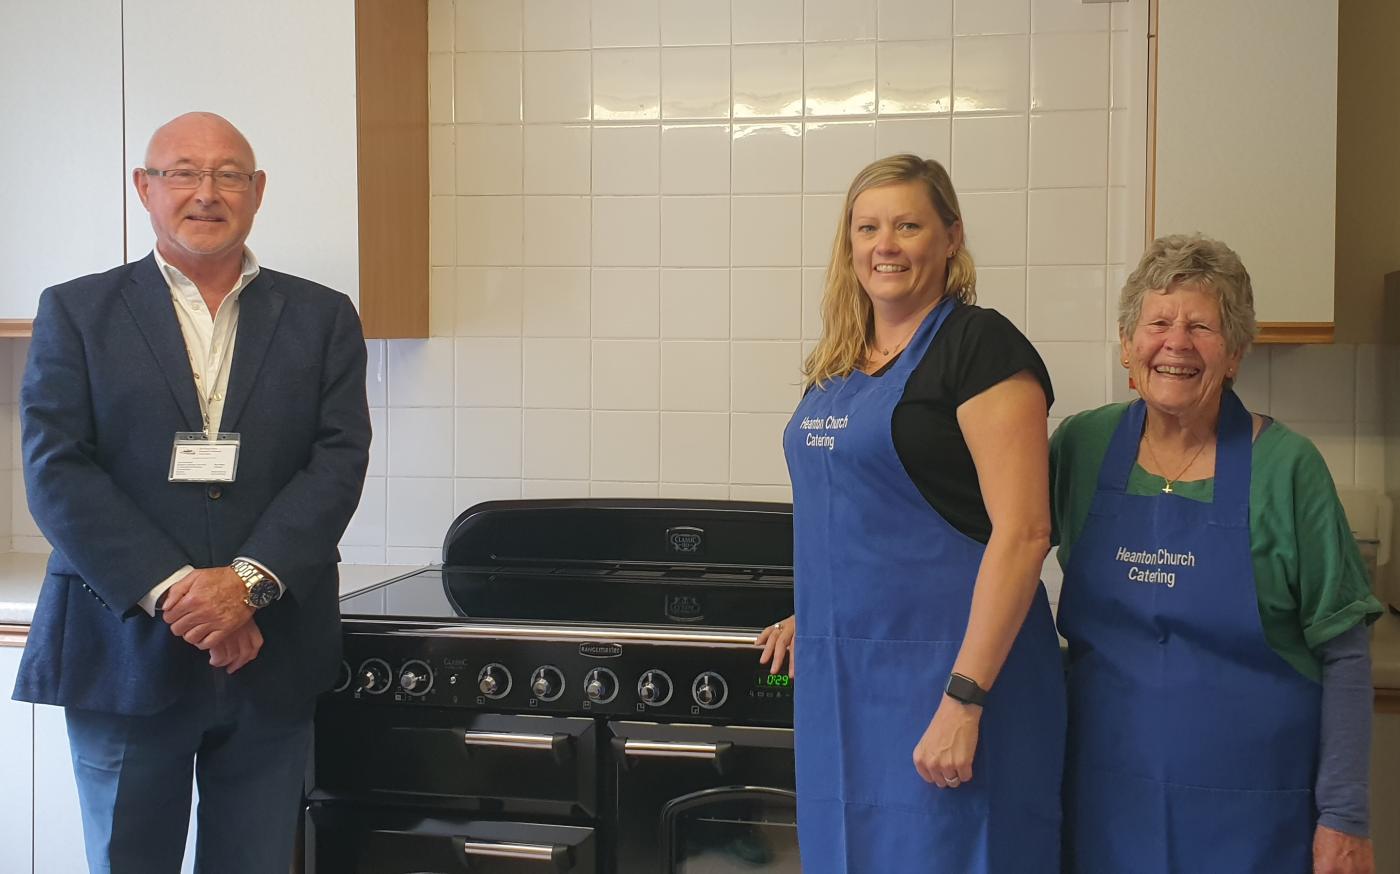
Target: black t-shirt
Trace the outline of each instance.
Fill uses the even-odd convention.
[[[976,469],[957,420],[957,406],[1021,371],[1028,371],[1042,384],[1049,408],[1054,398],[1049,374],[1038,352],[1013,324],[997,311],[959,303],[954,308],[912,372],[892,417],[893,441],[899,458],[917,488],[932,507],[957,530],[984,544],[990,538],[991,524],[983,500]],[[874,375],[882,376],[893,363],[893,359]]]

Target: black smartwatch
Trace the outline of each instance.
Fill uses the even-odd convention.
[[[982,706],[987,693],[977,682],[961,674],[955,672],[950,674],[944,690],[948,696],[964,704]]]

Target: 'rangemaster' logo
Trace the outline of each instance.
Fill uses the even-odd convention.
[[[695,555],[701,553],[704,547],[704,529],[688,526],[677,526],[667,529],[666,534],[667,543],[672,552],[690,555]]]
[[[704,619],[703,606],[701,599],[697,595],[685,594],[666,595],[665,608],[665,613],[668,619],[678,622],[699,622]]]
[[[596,658],[616,658],[621,656],[623,650],[621,644],[609,643],[583,643],[578,646],[580,655]]]

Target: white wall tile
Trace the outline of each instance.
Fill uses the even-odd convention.
[[[522,481],[522,497],[528,499],[572,498],[579,497],[589,497],[589,483],[585,480],[528,479]]]
[[[387,387],[388,381],[386,340],[367,340],[366,345],[367,356],[366,375],[366,393],[368,405],[372,408],[385,406],[387,402]],[[17,468],[19,464],[10,464],[11,469]]]
[[[10,531],[13,536],[12,549],[24,552],[45,550],[30,549],[43,541],[43,536],[28,509],[22,477],[17,477],[12,482],[9,492],[11,498],[10,519]]]
[[[730,496],[730,490],[727,483],[675,483],[661,482],[659,486],[659,496],[665,498],[688,500],[728,500]]]
[[[1032,114],[1030,122],[1030,186],[1037,188],[1103,186],[1107,181],[1108,150],[1108,112],[1099,110]]]
[[[523,0],[523,48],[531,51],[546,50],[579,49],[589,48],[590,43],[590,4],[579,0]]]
[[[761,485],[736,483],[730,486],[730,496],[732,500],[741,501],[752,501],[776,503],[791,503],[792,497],[791,487],[787,485]]]
[[[1127,186],[1129,167],[1140,159],[1133,154],[1131,124],[1128,110],[1114,110],[1109,113],[1109,141],[1108,145],[1109,181],[1110,186]]]
[[[660,52],[656,49],[595,50],[592,54],[593,97],[593,116],[595,120],[652,120],[660,118]]]
[[[806,193],[845,193],[856,173],[874,160],[874,122],[869,121],[853,122],[810,122],[806,124],[803,139],[803,186]]]
[[[523,143],[523,182],[525,194],[588,194],[591,190],[591,128],[586,125],[532,125],[524,126]]]
[[[1017,266],[1025,263],[1026,251],[1026,193],[1012,192],[975,192],[959,195],[968,246],[978,266]]]
[[[487,406],[518,407],[522,404],[522,342],[519,338],[488,337],[484,338],[460,338],[456,340],[455,360],[456,376],[455,403],[460,406],[482,407]]]
[[[947,168],[951,163],[951,120],[946,118],[910,119],[901,118],[889,120],[881,118],[876,121],[876,157],[882,157],[895,154],[910,153],[938,161]]]
[[[522,425],[521,410],[513,408],[457,408],[455,412],[455,463],[454,474],[459,477],[520,477],[522,468]]]
[[[456,198],[451,196],[434,196],[430,198],[429,215],[429,250],[430,266],[451,266],[457,264],[456,249],[457,238],[456,229]]]
[[[736,339],[755,340],[796,340],[801,338],[801,271],[797,268],[750,268],[733,270],[731,277],[731,336]]]
[[[801,124],[735,124],[733,130],[733,166],[732,189],[735,194],[795,193],[802,191],[802,156],[803,142]]]
[[[873,39],[876,35],[876,0],[806,0],[804,7],[805,18],[803,38],[808,42],[858,40]]]
[[[1379,490],[1384,488],[1386,467],[1386,446],[1387,440],[1379,423],[1359,423],[1355,437],[1355,463],[1353,485]]]
[[[592,290],[592,333],[594,337],[615,338],[654,338],[658,336],[659,316],[659,275],[656,269],[601,269],[593,271]]]
[[[428,0],[428,53],[452,52],[454,47],[454,0]],[[482,0],[473,0],[478,3]]]
[[[592,415],[591,460],[590,475],[593,480],[656,482],[659,469],[659,414],[655,412],[629,412],[595,411]]]
[[[589,485],[589,496],[596,498],[602,497],[609,498],[653,498],[658,496],[660,486],[655,482],[612,482],[593,480]]]
[[[1026,285],[1026,269],[1022,267],[983,267],[979,265],[977,271],[977,305],[998,311],[1024,332],[1026,328],[1027,314]]]
[[[532,337],[587,337],[590,332],[590,271],[586,268],[528,268],[523,273],[523,334]]]
[[[1036,33],[1061,32],[1097,32],[1108,31],[1110,24],[1110,8],[1108,4],[1083,3],[1079,0],[1032,0],[1032,30]]]
[[[430,54],[428,58],[428,112],[430,124],[450,124],[454,122],[455,111],[453,95],[455,87],[454,78],[454,55],[446,54]]]
[[[1025,112],[1029,104],[1028,74],[1030,59],[1028,38],[1022,35],[958,37],[954,42],[954,66],[956,71],[953,91],[955,112],[985,111],[1007,113]]]
[[[531,266],[587,266],[590,261],[590,198],[575,196],[532,196],[524,198],[524,211],[523,227],[531,229],[524,237],[524,264]]]
[[[1028,263],[1041,265],[1104,264],[1106,250],[1106,191],[1102,188],[1032,190],[1029,194],[1028,213]]]
[[[1031,107],[1036,110],[1085,109],[1107,109],[1109,99],[1108,76],[1110,39],[1107,33],[1036,34],[1031,41]]]
[[[666,412],[661,414],[661,442],[660,475],[663,481],[681,483],[727,483],[729,471],[729,446],[730,416],[726,413],[696,413]]]
[[[1349,422],[1334,422],[1296,421],[1278,416],[1286,425],[1296,432],[1310,439],[1321,453],[1336,484],[1340,486],[1350,486],[1355,484],[1356,454],[1357,445],[1353,424]]]
[[[431,0],[429,29],[430,51],[434,37],[439,35],[440,23],[435,20],[439,6],[446,7],[449,17],[455,5],[455,48],[460,51],[475,50],[516,51],[522,49],[523,17],[523,4],[520,0]],[[453,30],[444,28],[449,39],[454,36]],[[453,45],[449,44],[444,50],[452,50]]]
[[[587,409],[590,401],[590,341],[582,339],[528,338],[523,341],[523,402],[526,407],[544,408]]]
[[[456,336],[475,336],[519,337],[522,325],[522,271],[518,268],[486,268],[464,267],[457,270]]]
[[[1140,217],[1142,207],[1136,191],[1131,192],[1125,187],[1112,187],[1107,190],[1107,261],[1111,264],[1122,264],[1130,260],[1136,265],[1143,248],[1143,240],[1134,231],[1140,231],[1133,221],[1135,212]]]
[[[800,398],[800,380],[801,348],[799,343],[769,341],[765,342],[735,341],[732,345],[732,409],[737,413],[791,413]]]
[[[878,0],[878,35],[880,40],[915,40],[945,37],[952,35],[953,0]]]
[[[918,113],[946,113],[952,111],[952,39],[914,42],[881,42],[878,47],[878,110],[881,115],[892,115]]]
[[[454,480],[454,516],[485,502],[517,499],[521,498],[521,480],[517,478],[481,478],[458,478]]]
[[[661,175],[661,193],[666,194],[727,194],[730,189],[730,130],[727,124],[668,124],[662,126],[660,155]]]
[[[440,546],[426,547],[387,546],[383,552],[383,563],[394,565],[425,565],[436,562],[441,562],[442,558]],[[372,561],[366,561],[360,563],[375,563]],[[452,518],[449,514],[448,520],[449,524]]]
[[[801,266],[801,197],[796,195],[733,197],[731,203],[731,258],[733,266]]]
[[[1140,396],[1129,384],[1130,378],[1126,367],[1123,363],[1121,344],[1117,342],[1106,342],[1105,347],[1108,387],[1108,403],[1127,403],[1137,400]]]
[[[984,190],[1025,188],[1027,178],[1027,121],[1025,116],[959,116],[952,120],[953,149],[953,177],[959,192]]]
[[[1101,267],[1031,267],[1028,271],[1028,295],[1027,335],[1034,341],[1102,341],[1105,303],[1105,273]]]
[[[593,97],[590,85],[590,54],[586,52],[567,52],[528,52],[524,54],[524,99],[523,118],[527,123],[589,121]]]
[[[787,470],[782,448],[782,433],[791,413],[735,413],[731,418],[730,447],[730,468],[731,496],[737,500],[782,500],[777,497],[756,497],[760,494],[780,494],[757,492],[740,488],[740,485],[763,485],[786,486],[788,482]]]
[[[592,193],[605,195],[656,194],[659,190],[660,164],[660,125],[625,125],[594,128],[592,147]]]
[[[429,337],[455,337],[456,325],[456,269],[451,267],[431,267],[429,273]]]
[[[803,0],[770,0],[760,3],[749,0],[732,0],[731,5],[732,42],[736,44],[750,43],[800,42],[803,38]]]
[[[592,0],[591,21],[593,47],[640,47],[655,46],[659,44],[659,9],[656,0]]]
[[[1355,415],[1355,347],[1348,345],[1324,346],[1306,346],[1274,347],[1271,351],[1271,373],[1270,414],[1291,425],[1296,421],[1352,423]]]
[[[659,201],[657,197],[639,196],[635,197],[595,197],[592,202],[593,210],[593,264],[600,267],[617,266],[659,266]]]
[[[425,477],[450,476],[452,468],[453,424],[453,410],[446,407],[406,407],[388,409],[388,473],[390,477]]]
[[[1052,410],[1053,415],[1062,418],[1103,405],[1105,401],[1104,343],[1050,342],[1036,342],[1036,347],[1044,360],[1050,373],[1056,398]]]
[[[1115,109],[1125,109],[1135,103],[1133,89],[1139,84],[1140,74],[1136,66],[1134,44],[1135,40],[1126,32],[1115,32],[1111,35],[1110,46],[1110,106]]]
[[[383,547],[385,538],[386,516],[386,482],[384,477],[366,477],[360,501],[342,538],[342,544],[375,546]]]
[[[524,476],[531,479],[587,480],[589,476],[590,413],[586,410],[525,410],[523,414],[524,430]]]
[[[592,407],[596,410],[619,410],[652,411],[659,409],[660,357],[659,342],[654,340],[594,340],[592,352]]]
[[[457,123],[517,123],[521,121],[522,70],[521,53],[496,52],[460,52],[453,55],[455,113],[453,119]]]
[[[388,449],[388,419],[387,410],[383,408],[371,408],[369,412],[372,435],[367,472],[367,476],[377,476],[381,477],[387,475],[388,465],[387,453]]]
[[[730,408],[730,344],[726,341],[664,341],[661,349],[662,363],[661,396],[662,409],[670,411],[700,411],[727,412]]]
[[[430,125],[429,132],[429,154],[430,194],[435,196],[452,195],[456,193],[455,171],[456,163],[455,126],[447,124]]]
[[[735,45],[732,50],[732,78],[733,112],[734,118],[799,116],[803,112],[803,48],[801,44],[780,44]]]
[[[520,263],[522,254],[523,204],[520,196],[476,196],[456,198],[457,263],[463,265],[514,265]]]
[[[353,545],[342,542],[339,546],[342,562],[348,564],[361,564],[374,565],[387,563],[385,546],[361,546]]]
[[[730,292],[729,269],[662,269],[661,274],[661,337],[668,339],[727,339],[729,335],[729,304]]]
[[[1366,344],[1355,346],[1356,376],[1356,398],[1355,419],[1358,423],[1372,424],[1382,422],[1384,418],[1384,372],[1382,363],[1381,346]]]
[[[700,4],[690,0],[660,0],[660,28],[662,45],[701,45],[728,44],[730,40],[730,10],[726,4]]]
[[[822,321],[820,306],[822,296],[824,292],[826,272],[824,268],[803,268],[802,273],[802,336],[804,340],[817,340],[822,332]],[[808,354],[804,343],[803,358]]]
[[[1271,355],[1268,347],[1253,347],[1247,354],[1242,362],[1235,381],[1234,390],[1248,409],[1256,413],[1271,415],[1270,402],[1271,374]]]
[[[803,197],[803,265],[807,267],[824,267],[828,264],[845,198],[843,194],[807,195]]]
[[[730,260],[729,239],[730,199],[725,196],[703,196],[679,197],[666,196],[661,200],[661,264],[670,267],[714,267],[727,266]]]
[[[669,120],[728,118],[730,113],[730,48],[726,46],[706,46],[702,47],[675,47],[663,49],[661,53],[661,116]]]
[[[957,35],[1005,34],[1022,34],[1028,32],[1030,23],[1029,0],[954,0],[954,30]]]
[[[876,48],[874,43],[825,43],[805,45],[804,52],[805,88],[805,115],[812,116],[865,115],[875,113]]]
[[[453,518],[452,483],[450,478],[418,478],[390,477],[387,481],[386,544],[391,547],[419,547],[436,549],[440,546],[443,534]]]
[[[453,393],[453,340],[446,338],[435,338],[426,340],[400,340],[388,341],[388,403],[397,407],[450,406]]]

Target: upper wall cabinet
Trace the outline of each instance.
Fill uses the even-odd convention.
[[[1334,317],[1337,123],[1338,6],[1336,0],[1281,4],[1273,0],[1158,0],[1156,90],[1154,225],[1156,234],[1198,231],[1223,240],[1239,253],[1252,278],[1262,339],[1286,342],[1331,342]]]
[[[244,0],[238,4],[205,0],[124,0],[121,6],[124,23],[126,172],[142,163],[149,135],[167,120],[190,110],[206,110],[225,116],[246,134],[268,179],[265,196],[248,245],[266,267],[307,277],[359,299],[356,136],[354,4],[340,0]],[[147,254],[155,243],[148,218],[128,179],[126,190],[127,258],[133,260]]]
[[[0,199],[0,320],[27,320],[33,317],[40,292],[47,286],[81,275],[108,269],[123,261],[123,191],[125,172],[122,139],[121,3],[115,0],[27,0],[5,4],[0,36],[0,165],[6,169],[4,197]]]

